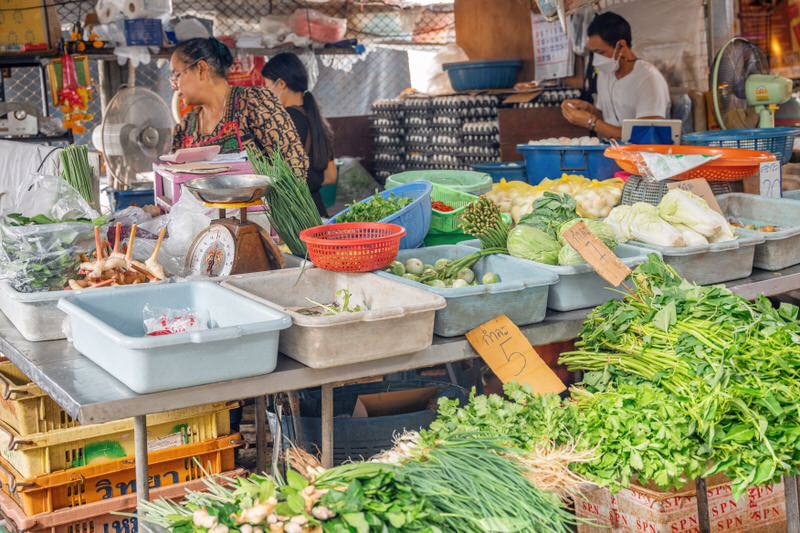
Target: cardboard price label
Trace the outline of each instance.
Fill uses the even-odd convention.
[[[702,178],[694,178],[696,179],[672,182],[667,185],[670,190],[678,188],[677,189],[685,190],[694,194],[705,200],[709,207],[720,214],[723,214],[714,194],[706,180]]]
[[[584,222],[580,221],[563,233],[563,237],[600,276],[616,288],[631,274],[631,270],[597,237],[590,231]]]
[[[542,394],[563,392],[567,388],[551,368],[544,362],[519,329],[507,316],[502,315],[467,333],[466,337],[470,344],[503,383],[513,382],[530,386],[534,392]]]
[[[774,198],[778,198],[782,197],[782,183],[780,162],[775,161],[760,164],[759,173],[759,189],[761,197]]]

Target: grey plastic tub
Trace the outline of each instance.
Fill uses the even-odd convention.
[[[558,275],[558,282],[550,288],[548,303],[549,308],[558,311],[566,311],[594,307],[613,299],[620,299],[622,296],[609,289],[609,284],[594,271],[592,267],[587,264],[568,266],[549,265],[527,260],[510,258],[515,260],[530,264]],[[632,268],[645,262],[649,253],[655,253],[659,255],[657,251],[645,249],[637,246],[621,244],[614,251],[626,266]],[[476,249],[480,248],[480,243],[477,239],[460,243],[457,245]]]
[[[669,264],[681,276],[691,282],[701,285],[707,285],[745,278],[751,275],[753,268],[756,247],[765,241],[762,237],[748,234],[741,234],[737,240],[692,247],[666,247],[633,241],[632,244],[659,252],[665,263]]]
[[[413,353],[428,348],[432,342],[435,312],[446,307],[445,298],[414,288],[404,286],[371,274],[352,274],[332,272],[320,269],[310,269],[301,273],[301,268],[277,271],[231,276],[222,286],[289,315],[293,322],[292,326],[280,336],[280,352],[312,368],[325,368]],[[365,304],[367,311],[329,316],[310,316],[299,313],[298,309],[315,306],[308,299],[325,304],[333,302],[336,290],[348,289],[355,299]]]
[[[778,227],[779,231],[768,233],[750,230],[739,230],[742,235],[761,236],[765,241],[755,247],[754,267],[772,271],[780,270],[800,263],[800,206],[795,200],[780,198],[766,198],[755,195],[740,193],[731,193],[716,197],[720,207],[727,218],[743,224],[774,225]]]
[[[58,307],[68,315],[75,348],[134,391],[143,394],[265,374],[273,371],[276,366],[280,331],[291,326],[291,317],[210,282],[188,282],[176,284],[151,285],[84,292],[59,301]],[[149,337],[145,335],[142,312],[146,304],[164,308],[191,308],[208,310],[211,329],[177,334]]]
[[[5,281],[0,281],[0,309],[25,339],[34,342],[65,339],[62,325],[65,315],[57,306],[59,299],[67,297],[83,291],[67,291],[69,290],[23,293],[15,290]],[[311,262],[288,254],[283,254],[287,268],[301,267],[305,262],[305,269],[315,268]],[[192,281],[209,281],[218,283],[229,278],[227,277],[208,278],[199,276],[182,280],[175,280],[175,282]],[[132,287],[118,287],[125,290]],[[104,288],[96,290],[107,290]],[[91,291],[96,289],[86,289]]]
[[[437,294],[447,299],[447,307],[437,312],[433,331],[438,335],[446,337],[459,336],[496,317],[504,314],[517,325],[526,325],[542,321],[545,316],[550,286],[558,282],[558,276],[527,262],[501,255],[494,255],[480,259],[473,268],[479,280],[487,271],[497,274],[501,279],[500,283],[452,289],[439,289],[381,271],[375,274],[388,279]],[[443,245],[411,250],[401,250],[396,259],[402,262],[415,257],[427,264],[433,264],[440,258],[455,260],[463,258],[475,252],[471,248],[452,245]]]

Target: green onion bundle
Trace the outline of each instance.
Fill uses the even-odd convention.
[[[461,218],[461,226],[464,233],[480,239],[482,249],[494,249],[498,248],[506,250],[509,230],[502,218],[499,208],[491,201],[481,196],[477,201],[467,205]]]
[[[93,187],[93,172],[88,160],[88,148],[84,145],[69,145],[59,153],[61,177],[81,195],[88,203],[92,204],[94,200]]]
[[[307,253],[306,247],[299,237],[300,232],[309,228],[320,226],[322,222],[308,187],[304,180],[298,179],[279,152],[273,152],[269,159],[258,151],[248,148],[247,154],[255,173],[271,177],[272,181],[270,189],[265,196],[265,200],[269,208],[268,217],[271,224],[275,229],[280,237],[294,255],[301,257],[305,257]]]

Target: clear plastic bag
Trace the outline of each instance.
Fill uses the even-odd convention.
[[[204,330],[208,329],[209,315],[208,311],[204,309],[184,308],[168,308],[152,307],[147,303],[143,309],[143,325],[147,336],[158,336]]]
[[[98,215],[75,190],[60,178],[48,176],[35,176],[23,182],[15,192],[16,198],[15,205],[22,206],[21,213],[4,213],[0,220],[0,279],[6,279],[14,289],[21,292],[33,292],[65,289],[68,280],[76,274],[80,263],[80,254],[88,254],[94,247],[94,226],[92,222]],[[35,223],[55,221],[51,223]]]

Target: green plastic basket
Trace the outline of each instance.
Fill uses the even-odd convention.
[[[397,186],[418,181],[426,181],[465,193],[480,195],[491,191],[493,181],[490,175],[481,172],[442,170],[424,170],[422,171],[408,171],[389,176],[386,181],[385,188],[390,189]]]
[[[432,213],[430,230],[441,233],[452,233],[461,231],[460,224],[462,215],[466,206],[478,199],[478,197],[442,186],[433,184],[431,196],[431,202],[442,202],[455,209],[453,211],[445,213],[432,209]]]
[[[443,245],[452,245],[461,242],[474,239],[472,237],[461,232],[453,233],[442,233],[431,231],[425,236],[424,244],[426,247]]]

